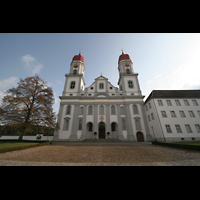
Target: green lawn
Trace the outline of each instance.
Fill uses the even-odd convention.
[[[49,142],[43,142],[27,141],[19,141],[21,142],[17,141],[0,141],[0,153],[11,151],[19,150],[33,147],[42,145],[49,144]]]
[[[194,141],[196,142],[190,141],[192,142],[176,142],[171,144],[177,144],[190,145],[200,145],[200,141]]]

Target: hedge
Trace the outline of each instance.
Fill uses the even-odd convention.
[[[13,151],[25,149],[34,147],[39,146],[51,144],[51,142],[40,142],[38,143],[34,143],[36,144],[32,143],[31,144],[24,146],[13,147],[2,149],[0,149],[0,153],[3,153]]]
[[[165,146],[177,148],[191,150],[200,151],[200,146],[194,145],[179,144],[170,143],[158,142],[152,141],[154,142],[150,142],[155,145]]]

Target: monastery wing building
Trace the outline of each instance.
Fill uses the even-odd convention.
[[[70,73],[65,75],[66,79],[62,96],[58,97],[61,99],[58,118],[58,122],[60,125],[60,129],[55,132],[53,140],[56,141],[82,141],[86,139],[112,139],[110,138],[119,139],[125,141],[151,141],[152,137],[149,133],[149,128],[148,126],[144,108],[143,96],[138,81],[138,74],[133,71],[133,64],[129,55],[122,52],[118,60],[119,82],[118,80],[119,89],[111,84],[106,77],[102,76],[97,77],[93,83],[89,87],[85,88],[84,71],[85,73],[85,64],[84,57],[80,54],[74,56],[70,65]]]

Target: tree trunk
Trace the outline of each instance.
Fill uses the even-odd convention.
[[[21,141],[23,140],[23,137],[26,127],[23,127],[22,131],[19,136],[18,140]]]

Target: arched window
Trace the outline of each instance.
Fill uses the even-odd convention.
[[[116,131],[116,123],[114,122],[112,123],[111,124],[111,131]]]
[[[122,119],[122,130],[126,130],[126,123],[125,119]]]
[[[68,118],[64,118],[64,121],[63,130],[67,130],[65,131],[69,130],[69,122],[70,118],[66,117]]]
[[[137,117],[133,119],[135,119],[135,122],[136,130],[142,130],[140,119],[140,118]]]
[[[130,74],[130,69],[126,69],[126,73],[129,74]]]
[[[128,81],[128,84],[129,88],[133,88],[133,82],[132,81]]]
[[[69,115],[70,115],[71,111],[71,105],[68,105],[66,110],[66,114]]]
[[[88,115],[92,115],[93,113],[93,107],[90,105],[88,108]]]
[[[93,125],[90,121],[88,124],[88,131],[91,132],[92,132]]]
[[[76,88],[75,87],[75,81],[72,81],[70,87],[72,89]]]
[[[133,105],[133,113],[135,114],[139,114],[137,105]]]
[[[83,115],[83,107],[81,107],[80,106],[79,115]]]
[[[79,119],[79,126],[78,130],[82,130],[82,119]]]
[[[115,106],[113,104],[111,107],[111,115],[116,115],[116,113]]]
[[[125,115],[124,107],[122,105],[121,108],[121,115]]]
[[[99,115],[104,115],[104,106],[102,105],[100,105],[99,110]]]
[[[74,70],[73,73],[73,75],[76,75],[77,74],[77,70]]]

